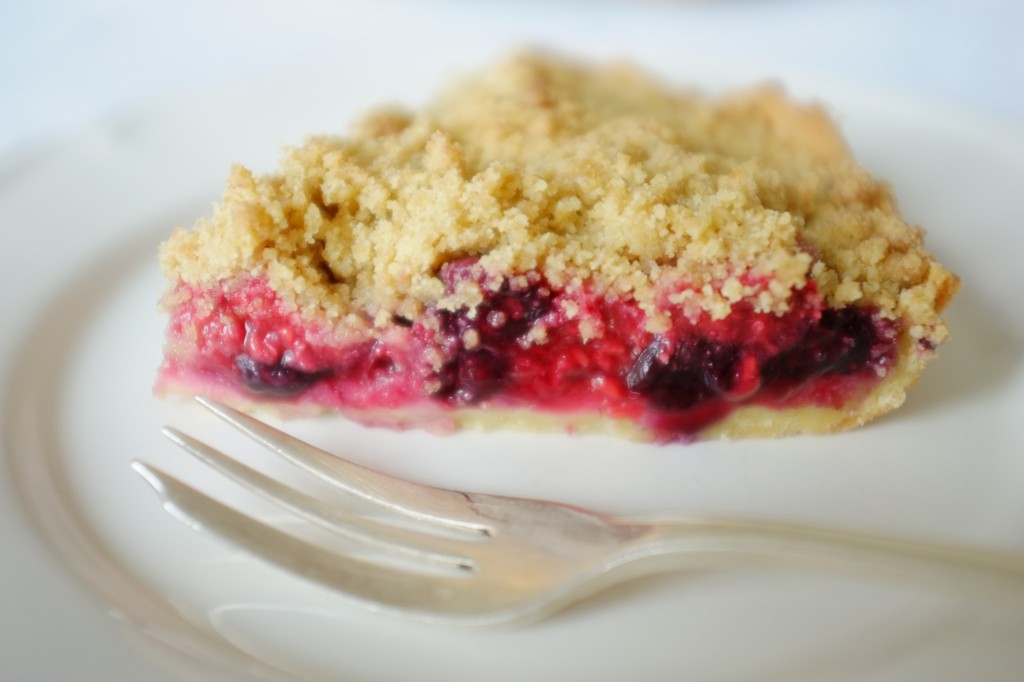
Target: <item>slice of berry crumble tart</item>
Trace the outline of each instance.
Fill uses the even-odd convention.
[[[443,430],[470,426],[596,430],[661,441],[831,432],[860,425],[897,407],[948,333],[940,315],[960,283],[922,248],[922,231],[904,222],[888,189],[856,164],[833,124],[820,109],[796,105],[772,88],[713,99],[674,90],[627,67],[592,67],[536,55],[519,55],[456,85],[417,115],[387,109],[370,114],[344,137],[319,137],[286,152],[278,173],[260,176],[236,166],[213,216],[173,233],[159,253],[169,285],[162,302],[170,317],[156,392],[202,393],[244,405],[265,404],[290,412],[333,411],[364,423]]]

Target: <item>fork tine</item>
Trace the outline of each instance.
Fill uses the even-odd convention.
[[[134,461],[131,466],[158,494],[166,511],[194,530],[213,534],[281,568],[355,599],[376,610],[405,611],[410,608],[425,613],[446,609],[446,604],[455,608],[467,608],[448,599],[467,578],[419,574],[371,562],[321,548],[255,520],[236,510],[207,496],[164,471],[140,461]]]
[[[336,533],[382,550],[400,555],[412,560],[458,571],[474,571],[476,562],[458,554],[447,554],[423,547],[420,541],[424,538],[420,533],[386,524],[364,517],[349,513],[279,482],[245,465],[204,443],[172,427],[165,427],[161,432],[178,446],[244,487],[273,503]],[[443,546],[456,551],[452,546],[457,541],[434,537],[431,544],[436,548]]]
[[[197,396],[196,401],[238,430],[291,463],[330,485],[402,515],[480,537],[490,535],[490,530],[466,504],[464,495],[457,492],[435,488],[397,479],[326,452],[224,404],[203,396]]]

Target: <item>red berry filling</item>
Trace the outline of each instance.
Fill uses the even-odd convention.
[[[664,334],[648,333],[643,312],[631,300],[602,297],[583,289],[556,291],[536,275],[517,287],[506,281],[473,310],[432,310],[420,321],[397,319],[392,327],[376,336],[337,340],[325,329],[308,328],[260,279],[217,292],[184,289],[185,299],[173,312],[169,332],[170,346],[194,350],[170,354],[163,373],[209,377],[254,395],[282,396],[344,410],[432,405],[454,407],[482,404],[566,413],[592,411],[640,422],[664,440],[687,439],[744,403],[776,407],[807,405],[838,408],[878,380],[892,367],[896,356],[897,326],[865,308],[826,309],[812,284],[794,294],[789,311],[780,315],[757,312],[747,303],[736,304],[727,319],[713,320],[706,315],[693,321],[680,314]],[[450,287],[469,275],[465,262],[455,262],[441,272]],[[584,324],[600,333],[583,334]]]

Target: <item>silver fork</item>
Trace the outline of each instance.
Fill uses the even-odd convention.
[[[289,487],[170,427],[163,430],[172,441],[235,481],[296,514],[361,543],[371,552],[343,553],[288,534],[221,503],[151,465],[136,460],[131,466],[157,491],[166,510],[196,530],[219,536],[270,562],[330,588],[371,608],[432,621],[482,625],[539,619],[612,584],[654,573],[675,570],[779,565],[803,569],[852,569],[856,574],[900,578],[966,595],[1019,600],[1024,596],[1024,555],[798,525],[706,519],[647,522],[616,518],[593,511],[552,502],[447,490],[398,479],[366,468],[316,448],[236,410],[206,398],[196,399],[209,410],[285,459],[333,487],[362,498],[380,508],[380,518],[357,515]]]

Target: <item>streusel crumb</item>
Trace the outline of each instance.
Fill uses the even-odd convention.
[[[907,320],[911,335],[940,344],[947,331],[938,314],[957,288],[957,280],[922,249],[922,232],[900,218],[890,192],[855,163],[833,125],[819,108],[796,106],[775,89],[760,89],[715,100],[673,89],[625,66],[596,68],[525,54],[460,83],[419,114],[385,110],[368,116],[345,137],[319,137],[286,152],[279,172],[259,177],[241,166],[232,169],[223,201],[191,230],[177,229],[161,251],[162,265],[171,282],[208,283],[244,272],[265,276],[287,302],[343,325],[417,318],[425,305],[456,309],[482,300],[478,286],[496,285],[512,275],[539,271],[554,287],[587,286],[634,298],[647,313],[649,330],[665,329],[672,314],[724,316],[740,301],[750,301],[758,311],[787,311],[791,293],[812,280],[831,305],[870,304],[884,316]],[[443,263],[476,257],[480,275],[451,290],[440,277]]]

